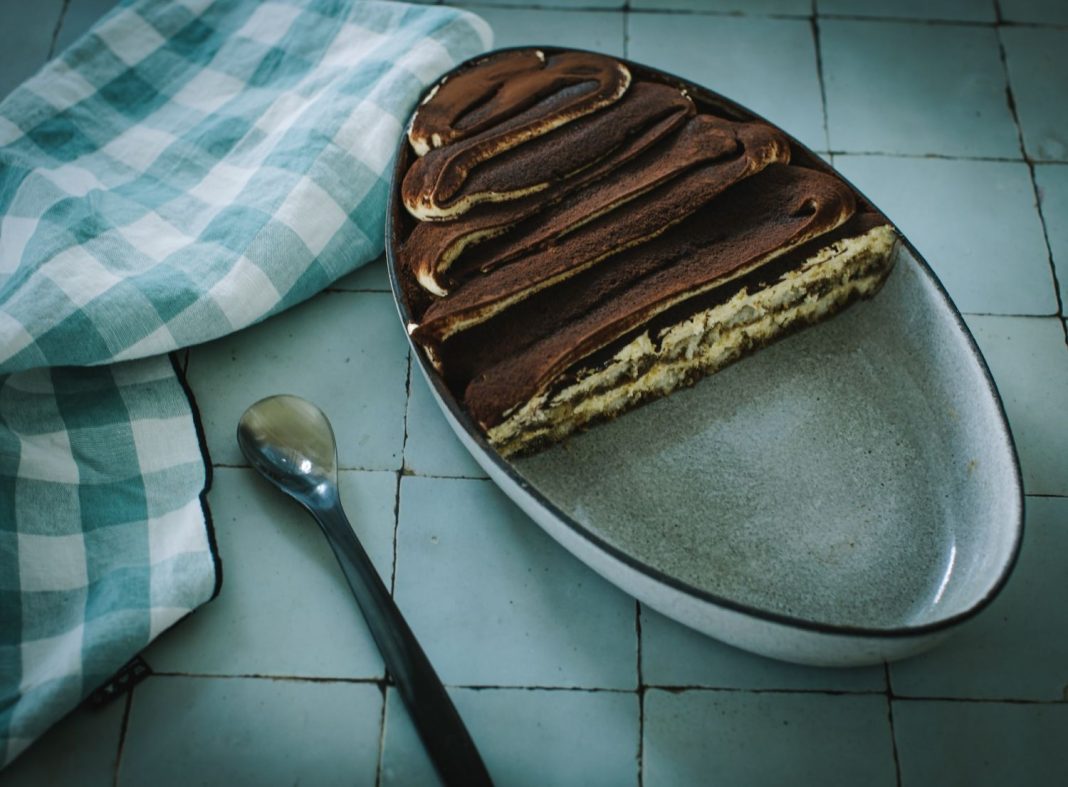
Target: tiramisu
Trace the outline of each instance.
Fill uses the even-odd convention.
[[[397,266],[412,322],[408,330],[492,444],[504,455],[529,452],[697,380],[798,327],[819,321],[877,290],[888,273],[895,234],[890,224],[829,169],[775,128],[677,81],[593,53],[526,49],[498,52],[466,65],[433,87],[412,118],[400,198],[411,219],[395,241]]]

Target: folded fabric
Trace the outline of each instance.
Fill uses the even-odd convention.
[[[67,51],[0,103],[0,765],[5,764],[167,627],[214,595],[220,578],[202,496],[210,475],[189,397],[171,360],[160,354],[227,334],[296,304],[382,252],[389,165],[405,120],[421,90],[442,72],[491,45],[489,28],[472,14],[446,8],[348,0],[257,2],[234,0],[138,0],[120,5]]]

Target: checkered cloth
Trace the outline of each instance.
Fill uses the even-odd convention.
[[[229,333],[304,300],[382,251],[389,162],[411,107],[423,87],[454,64],[490,46],[489,28],[475,16],[454,9],[349,0],[246,2],[239,0],[137,0],[116,8],[76,44],[0,104],[0,764],[5,764],[171,624],[213,596],[220,578],[202,496],[209,479],[190,400],[171,361],[163,353]]]

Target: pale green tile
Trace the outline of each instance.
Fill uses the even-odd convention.
[[[953,155],[957,156],[1020,157],[1017,132],[1006,98],[1006,82],[995,33],[991,27],[963,26],[826,19],[820,23],[821,50],[831,151]]]
[[[1007,27],[999,31],[1004,42],[1009,77],[1027,152],[1032,159],[1042,161],[1068,161],[1068,77],[1068,29],[1045,29],[1018,27]]]
[[[637,649],[634,601],[584,566],[551,539],[492,484],[484,481],[403,477],[397,542],[396,599],[445,683],[454,685],[547,686],[598,688],[635,688],[637,677]]]
[[[994,22],[996,17],[994,0],[817,0],[819,14],[837,14],[854,16],[982,22]]]
[[[989,365],[1003,401],[1019,455],[1025,490],[1030,494],[1068,496],[1068,421],[1064,416],[1065,393],[1068,389],[1068,351],[1061,322],[1057,319],[969,316],[967,321]]]
[[[456,436],[434,398],[422,372],[417,368],[412,368],[407,417],[407,438],[405,446],[405,466],[411,472],[422,475],[485,478],[485,474]]]
[[[498,48],[532,45],[558,46],[597,51],[617,56],[623,56],[623,14],[619,12],[562,11],[545,8],[501,8],[469,6],[491,26],[494,32],[494,46]],[[589,3],[588,8],[597,4]]]
[[[1064,217],[1068,217],[1068,165],[1044,164],[1035,166],[1035,178],[1039,193],[1041,208],[1045,222],[1045,226],[1059,285],[1062,310],[1068,306],[1068,220]]]
[[[284,393],[300,395],[318,405],[332,422],[337,440],[340,466],[352,469],[399,469],[401,461],[407,368],[407,345],[391,294],[381,293],[328,292],[262,323],[192,350],[187,376],[202,414],[208,447],[214,464],[246,465],[234,437],[238,420],[246,408],[263,397]]]
[[[837,155],[834,165],[894,221],[928,261],[961,311],[975,313],[1051,315],[1057,312],[1056,293],[1028,167],[1025,163],[872,156]]]
[[[635,14],[630,17],[628,53],[632,59],[679,75],[726,96],[763,115],[815,150],[827,149],[812,27],[807,20],[799,20],[681,14]]]

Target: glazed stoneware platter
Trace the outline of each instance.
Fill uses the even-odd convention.
[[[905,239],[896,247],[893,271],[880,292],[832,319],[780,341],[695,384],[530,457],[509,460],[497,453],[449,391],[420,347],[413,343],[413,356],[454,432],[497,485],[552,537],[597,572],[650,607],[714,638],[760,654],[792,662],[833,666],[863,665],[901,658],[931,647],[990,604],[1011,573],[1021,541],[1023,498],[1016,454],[996,388],[967,328],[931,268]],[[389,272],[402,324],[411,322],[395,254],[412,226],[397,195],[412,154],[402,138],[394,170],[386,238]],[[684,86],[701,108],[743,120],[763,118],[714,92],[654,69],[623,61],[641,78]],[[795,159],[825,170],[828,166],[793,139]]]

